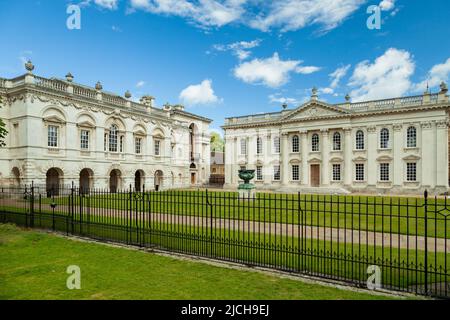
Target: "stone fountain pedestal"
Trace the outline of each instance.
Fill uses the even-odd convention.
[[[239,176],[243,181],[244,179],[244,183],[239,185],[238,188],[238,198],[241,200],[254,200],[256,197],[256,189],[255,185],[251,184],[250,180],[254,178],[255,170],[239,170]]]

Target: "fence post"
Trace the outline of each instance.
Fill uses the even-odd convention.
[[[74,187],[74,183],[72,180],[71,193],[71,210],[70,208],[71,214],[71,233],[74,234],[74,201],[75,191]]]
[[[427,219],[428,207],[428,192],[426,189],[424,192],[424,208],[425,232],[424,237],[425,235],[425,243],[424,264],[424,273],[425,277],[424,281],[425,291],[425,295],[428,295],[428,223]]]
[[[30,202],[31,200],[30,207],[30,227],[33,228],[34,226],[34,184],[32,180],[31,187],[31,195]]]
[[[210,236],[209,234],[210,248],[210,256],[213,257],[213,217],[212,206],[209,200],[209,196],[208,189],[206,189],[206,202],[207,208],[209,211],[210,229],[209,228]],[[208,212],[207,210],[206,212]]]

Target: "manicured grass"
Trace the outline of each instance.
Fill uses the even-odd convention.
[[[0,224],[0,299],[385,299],[386,297],[344,290],[282,278],[254,272],[228,269],[195,262],[185,261],[153,254],[96,244],[76,241],[34,231],[25,231],[11,225]],[[78,265],[81,269],[81,290],[67,290],[66,285],[67,275],[66,268],[70,265]]]
[[[424,199],[419,197],[392,197],[329,195],[264,194],[258,194],[258,198],[254,201],[241,201],[237,199],[237,194],[232,192],[216,192],[172,190],[161,192],[108,194],[95,193],[82,198],[78,196],[73,197],[73,206],[77,208],[81,206],[95,208],[99,213],[104,209],[124,210],[137,209],[144,212],[163,213],[197,216],[210,216],[220,218],[298,224],[363,230],[370,231],[395,233],[445,238],[450,238],[450,224],[448,216],[450,207],[444,199],[429,198],[427,215],[428,226],[425,232],[425,214]],[[41,205],[55,202],[59,207],[72,205],[69,198],[64,196],[53,199],[41,198]]]

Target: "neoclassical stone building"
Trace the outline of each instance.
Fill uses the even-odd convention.
[[[153,106],[153,97],[145,96],[138,103],[131,101],[131,94],[127,91],[123,97],[104,91],[100,82],[93,88],[74,83],[70,73],[63,79],[38,77],[32,73],[34,66],[29,61],[26,65],[28,73],[13,79],[0,78],[0,95],[3,101],[0,111],[0,118],[4,121],[9,132],[6,143],[0,154],[0,185],[20,185],[29,184],[33,181],[37,185],[45,185],[47,189],[54,189],[64,184],[74,183],[84,188],[100,188],[114,191],[131,186],[137,190],[159,188],[188,187],[192,185],[201,185],[209,180],[210,152],[209,119],[186,112],[182,106],[165,105],[162,109]]]
[[[284,191],[327,192],[421,193],[426,189],[438,193],[447,191],[449,186],[449,166],[448,123],[450,106],[446,84],[442,83],[440,92],[435,94],[427,92],[423,95],[373,101],[351,103],[348,94],[345,103],[337,104],[329,104],[319,100],[315,88],[309,101],[294,109],[285,109],[279,112],[227,118],[224,125],[226,145],[225,171],[226,175],[225,186],[234,188],[239,184],[237,173],[240,168],[256,169],[256,188]]]

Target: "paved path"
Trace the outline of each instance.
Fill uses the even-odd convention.
[[[199,227],[204,228],[205,232],[210,227],[222,230],[216,232],[217,237],[221,235],[226,236],[226,230],[235,231],[252,232],[256,233],[298,237],[309,239],[315,239],[338,242],[340,243],[369,245],[396,248],[416,250],[425,250],[425,240],[427,240],[428,252],[443,252],[450,253],[450,239],[428,237],[409,235],[396,234],[385,232],[360,231],[351,229],[310,226],[284,223],[264,222],[239,220],[220,218],[214,218],[173,214],[147,213],[137,213],[134,211],[131,216],[131,219],[136,219],[147,222],[150,224],[155,222],[168,223],[178,225]],[[91,216],[106,217],[125,220],[130,213],[126,211],[117,209],[109,209],[107,213],[105,208],[90,208],[90,212]],[[24,207],[24,203],[10,199],[2,199],[0,205]],[[59,212],[69,212],[69,206],[59,205],[56,210]],[[42,204],[42,210],[52,210],[49,204]],[[86,209],[82,214],[87,214]]]

